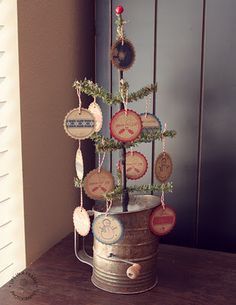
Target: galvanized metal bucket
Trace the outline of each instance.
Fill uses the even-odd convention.
[[[153,209],[160,204],[160,197],[149,195],[136,195],[131,197],[128,208],[129,212],[122,212],[120,202],[114,202],[109,214],[118,218],[122,223],[124,227],[124,236],[122,240],[114,244],[110,245],[104,244],[100,242],[95,238],[93,244],[93,258],[87,255],[84,249],[77,251],[76,240],[76,232],[75,235],[75,253],[78,259],[92,266],[93,268],[92,281],[95,286],[101,289],[112,293],[125,294],[132,294],[144,292],[153,288],[157,283],[157,260],[159,239],[149,230],[149,217]],[[139,276],[135,279],[131,279],[125,274],[132,263],[137,263],[142,267]],[[93,211],[95,218],[104,213],[98,209]]]

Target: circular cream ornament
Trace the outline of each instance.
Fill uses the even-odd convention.
[[[91,225],[89,216],[87,212],[82,206],[75,208],[74,212],[73,213],[73,220],[74,226],[79,235],[84,236],[88,235]]]
[[[103,169],[100,170],[100,173],[98,169],[94,169],[87,174],[84,180],[84,190],[88,197],[95,200],[104,200],[104,195],[108,192],[112,191],[114,188],[114,179],[113,175],[109,172]]]
[[[65,131],[68,135],[74,139],[79,140],[87,139],[88,138],[94,133],[95,129],[95,119],[92,113],[88,110],[84,108],[78,109],[80,108],[76,108],[67,113],[67,114],[64,120],[64,127]]]
[[[97,102],[93,102],[89,105],[88,109],[93,115],[95,119],[95,123],[94,130],[95,132],[99,132],[101,130],[103,122],[103,117],[102,112],[100,107]]]
[[[99,242],[106,244],[114,244],[121,240],[123,237],[123,230],[124,232],[123,226],[121,222],[117,217],[109,215],[99,215],[99,216],[95,218],[93,222],[92,229],[94,236]]]

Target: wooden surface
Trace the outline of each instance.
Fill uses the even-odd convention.
[[[29,267],[27,271],[36,277],[38,285],[36,293],[30,300],[26,301],[17,300],[9,291],[18,289],[13,285],[10,289],[8,283],[0,289],[0,304],[14,305],[27,303],[31,305],[107,305],[112,303],[114,305],[144,305],[148,304],[163,305],[231,305],[236,304],[236,254],[231,254],[173,246],[163,245],[160,246],[159,264],[159,283],[157,287],[147,293],[128,296],[111,294],[100,290],[93,286],[90,280],[92,270],[90,267],[79,262],[75,257],[73,251],[73,236],[69,235]]]

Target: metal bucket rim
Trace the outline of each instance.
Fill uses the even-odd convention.
[[[156,195],[144,194],[146,195],[131,195],[130,198],[132,201],[132,198],[144,197],[148,198],[146,197],[152,198],[152,204],[149,205],[151,206],[146,207],[136,210],[129,211],[125,212],[119,211],[120,212],[115,212],[109,211],[109,215],[113,215],[128,214],[135,213],[147,210],[152,209],[160,205],[160,197]],[[106,212],[100,211],[95,209],[95,207],[93,207],[93,211],[100,214],[106,214]]]

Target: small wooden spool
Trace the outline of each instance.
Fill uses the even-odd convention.
[[[128,268],[126,272],[128,278],[129,277],[131,279],[135,279],[139,276],[141,269],[141,268],[140,264],[134,263],[133,265]]]

